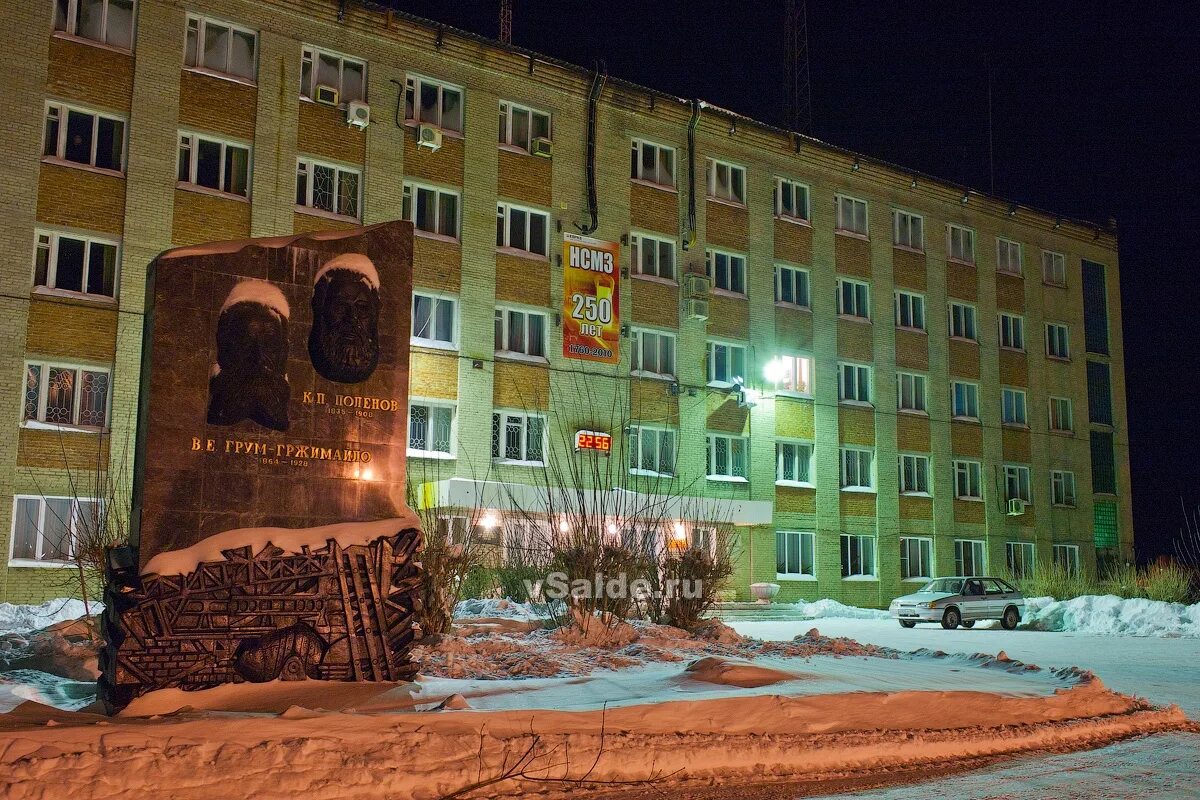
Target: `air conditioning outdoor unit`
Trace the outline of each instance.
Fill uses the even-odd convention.
[[[1026,504],[1024,500],[1016,498],[1008,500],[1007,505],[1007,516],[1020,516],[1024,514]]]
[[[346,120],[348,125],[361,129],[365,129],[370,121],[370,108],[367,103],[360,101],[352,101],[347,104],[346,115]]]
[[[543,137],[536,137],[532,139],[530,151],[533,155],[549,159],[552,155],[552,143],[550,139]]]
[[[339,102],[339,93],[338,89],[332,86],[324,84],[319,84],[315,86],[313,99],[317,102],[336,106]]]
[[[432,125],[423,124],[418,127],[417,133],[418,145],[421,147],[428,147],[431,151],[436,151],[441,148],[443,137],[442,130]]]
[[[685,300],[685,309],[686,315],[689,320],[707,320],[709,315],[709,302],[707,299],[689,298]]]
[[[698,273],[686,273],[684,277],[686,281],[684,285],[686,294],[690,296],[708,296],[711,285],[711,280],[707,275]]]

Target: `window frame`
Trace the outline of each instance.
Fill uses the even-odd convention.
[[[899,561],[900,581],[930,581],[936,573],[936,569],[934,565],[934,550],[932,537],[920,536],[901,536],[899,542],[900,548]],[[912,575],[906,575],[906,567],[911,565],[911,555],[906,553],[905,546],[909,541],[918,543],[919,560],[926,569],[922,574]]]
[[[811,187],[807,184],[791,179],[776,175],[773,201],[775,218],[793,223],[811,225]],[[793,213],[786,212],[783,207],[784,194],[790,194],[792,198]],[[803,213],[795,213],[797,209],[796,196],[797,190],[803,190]]]
[[[815,443],[810,440],[796,439],[777,437],[775,441],[776,460],[775,485],[798,488],[815,488]],[[807,461],[807,473],[809,480],[805,481],[798,478],[785,478],[785,466],[791,461],[793,475],[801,475],[800,465]],[[800,448],[807,448],[807,459],[800,458],[802,454]],[[787,447],[794,448],[793,453],[789,456],[784,452]]]
[[[211,135],[188,129],[180,129],[178,133],[178,159],[182,158],[184,146],[183,140],[187,139],[188,160],[188,181],[178,179],[178,172],[183,164],[177,162],[177,187],[249,202],[253,178],[253,150],[252,145],[236,139]],[[234,148],[244,150],[246,154],[245,194],[241,194],[221,188],[210,187],[197,183],[199,164],[199,145],[201,141],[206,141],[220,146],[220,164],[218,178],[219,187],[224,187],[226,183],[226,163],[228,148]]]
[[[914,332],[927,333],[927,327],[925,295],[905,289],[897,289],[894,294],[895,322],[896,329]],[[914,324],[904,324],[904,318],[907,310],[908,321]],[[915,324],[919,315],[920,325]]]
[[[874,448],[843,444],[839,446],[839,490],[846,492],[857,492],[872,493],[876,492],[877,480],[875,452]],[[846,459],[851,453],[855,454],[853,467],[856,483],[848,483],[847,475],[851,466]],[[861,460],[864,456],[869,460],[865,467],[868,475],[866,484],[861,483],[864,467]]]
[[[132,9],[130,14],[129,47],[108,41],[108,28],[111,0],[103,0],[104,6],[102,27],[103,34],[101,39],[94,39],[78,32],[78,17],[80,0],[67,0],[68,4],[62,28],[58,27],[57,3],[53,5],[52,16],[52,29],[55,34],[126,53],[132,53],[137,34],[139,5],[137,0],[131,0]]]
[[[20,427],[35,430],[45,430],[88,433],[106,433],[110,430],[113,399],[112,366],[27,358],[23,362],[24,377],[21,396]],[[72,396],[71,423],[50,422],[45,419],[49,393],[49,369],[70,371],[74,374]],[[104,420],[102,425],[85,425],[80,422],[83,393],[83,372],[106,375],[106,387]],[[38,367],[38,394],[35,418],[27,418],[26,408],[29,390],[29,367]]]
[[[814,398],[815,374],[815,360],[811,354],[790,352],[780,354],[777,358],[787,364],[788,376],[783,380],[774,383],[774,390],[776,395],[781,396],[805,399],[810,399]],[[805,389],[795,388],[800,385],[803,374],[807,374],[807,384]],[[800,368],[800,362],[807,362],[807,369]],[[788,382],[794,388],[788,388]]]
[[[547,211],[529,206],[498,200],[496,204],[497,208],[497,221],[503,221],[503,243],[497,242],[496,248],[498,252],[536,260],[549,260],[549,251],[551,215]],[[525,238],[527,245],[532,245],[532,219],[534,215],[541,216],[544,220],[541,246],[542,252],[529,248],[522,248],[512,244],[512,214],[515,210],[525,214]]]
[[[807,310],[811,311],[811,270],[782,263],[774,263],[774,302],[777,306]],[[798,297],[797,286],[802,275],[803,280],[805,303],[782,299],[783,276],[785,272],[791,275],[792,294],[794,298]]]
[[[1022,243],[1005,237],[997,237],[997,272],[1017,277],[1023,277],[1023,265],[1024,249]],[[1016,269],[1009,268],[1011,261],[1011,254],[1014,248],[1016,252]],[[1004,253],[1008,253],[1010,257],[1005,257]]]
[[[955,300],[951,300],[948,304],[948,331],[950,340],[967,341],[979,344],[978,315],[976,305]]]
[[[121,239],[61,229],[39,227],[34,230],[35,245],[33,249],[33,260],[31,272],[31,285],[34,292],[81,299],[91,302],[110,304],[119,302],[123,254]],[[84,242],[83,269],[80,290],[57,287],[58,258],[61,238],[76,240]],[[91,256],[91,249],[93,244],[114,248],[113,295],[87,292]],[[42,284],[37,283],[38,257],[45,237],[47,259],[46,282]]]
[[[1025,353],[1024,315],[1001,311],[998,314],[999,342],[1000,348],[1007,351]]]
[[[749,455],[750,441],[749,437],[735,435],[730,433],[709,431],[706,434],[706,465],[705,476],[707,480],[740,483],[749,483]],[[717,465],[716,445],[718,439],[726,441],[727,463],[727,472],[718,472],[714,471]],[[738,469],[735,456],[735,449],[741,454],[741,475],[737,475]],[[735,448],[735,442],[740,446]]]
[[[873,365],[846,361],[838,361],[837,365],[838,385],[838,400],[839,404],[853,405],[865,407],[873,407],[875,394],[874,387]],[[849,396],[846,392],[847,387],[845,374],[847,370],[855,370],[854,381],[854,397]],[[857,396],[862,387],[861,378],[864,369],[866,376],[866,389],[867,399],[861,399]]]
[[[1065,253],[1042,249],[1041,254],[1043,284],[1059,288],[1067,288],[1066,263]],[[1062,277],[1057,277],[1060,272]]]
[[[111,175],[124,176],[127,170],[129,126],[128,117],[116,113],[101,111],[79,104],[48,99],[44,104],[41,139],[42,143],[41,160],[56,165],[98,172]],[[71,112],[92,117],[91,149],[88,162],[79,162],[66,158],[66,147],[68,136],[68,119]],[[120,168],[101,167],[96,164],[99,145],[99,126],[101,118],[121,124],[120,149]],[[56,121],[57,127],[53,155],[45,153],[49,143],[49,124],[52,112],[57,115]]]
[[[1047,400],[1048,406],[1048,430],[1052,433],[1074,435],[1073,402],[1071,398],[1059,396],[1049,396]],[[1065,418],[1066,427],[1059,427]]]
[[[946,223],[946,246],[947,260],[956,263],[973,266],[977,265],[976,236],[975,229],[953,223]],[[954,243],[956,232],[959,239],[961,255],[955,255],[955,247]]]
[[[745,207],[747,203],[747,190],[746,177],[747,171],[745,167],[726,160],[713,157],[706,157],[706,199],[712,200],[740,207]],[[720,168],[726,169],[728,173],[728,196],[723,196],[717,193],[717,178]],[[735,190],[737,184],[734,179],[734,175],[740,173],[740,198]]]
[[[635,377],[664,379],[675,381],[678,367],[677,356],[677,333],[671,330],[637,326],[633,326],[630,330],[631,347],[630,376]],[[670,340],[669,351],[670,371],[647,370],[642,363],[643,339],[647,336],[653,336],[659,340],[655,347],[656,359],[661,360],[662,339]],[[665,366],[660,363],[656,366]]]
[[[79,538],[79,507],[81,503],[90,503],[98,507],[103,515],[103,500],[99,498],[92,498],[34,495],[14,493],[12,499],[12,511],[7,562],[9,567],[59,569],[76,567],[76,562],[72,560]],[[48,500],[66,500],[69,504],[70,529],[68,539],[69,548],[67,560],[49,559],[42,556],[45,540],[46,517],[50,513]],[[28,558],[15,556],[17,527],[20,519],[19,509],[21,501],[32,501],[38,504],[37,520],[35,524],[35,558]]]
[[[892,208],[893,224],[893,247],[911,252],[920,253],[925,253],[924,236],[924,216],[898,208]],[[916,228],[918,243],[912,244],[914,221]],[[902,232],[907,228],[907,235],[902,238]],[[908,242],[900,241],[906,237]]]
[[[363,213],[363,179],[362,170],[351,166],[309,157],[297,155],[296,184],[298,192],[301,169],[306,169],[306,203],[295,205],[295,210],[299,213],[317,216],[324,216],[347,221],[361,222]],[[317,167],[333,170],[335,179],[332,194],[336,204],[340,205],[343,174],[351,174],[356,176],[356,214],[350,215],[338,210],[327,210],[312,205],[315,192],[315,176]]]
[[[871,288],[869,282],[851,278],[838,276],[836,280],[835,308],[838,318],[862,322],[871,322],[873,318],[871,314]],[[845,286],[854,287],[852,292],[854,311],[847,311],[845,307]],[[864,295],[860,300],[860,289],[865,291]],[[860,309],[859,305],[865,305],[865,309]],[[866,313],[857,313],[864,310]]]
[[[734,373],[733,368],[734,364],[733,351],[741,350],[742,373],[748,372],[748,349],[747,344],[718,339],[708,339],[706,343],[706,382],[708,386],[718,388],[731,388],[737,384],[736,378],[741,378],[744,383],[747,376],[743,374],[739,375]],[[716,369],[716,351],[718,347],[728,348],[730,352],[726,357],[726,362],[729,366],[729,379],[725,380],[715,377]]]
[[[899,494],[905,496],[932,497],[932,489],[933,483],[931,458],[929,454],[905,452],[898,454],[898,480]],[[911,461],[912,465],[913,486],[909,487],[906,478],[906,461]],[[924,488],[921,487],[923,477]]]
[[[445,241],[457,243],[461,241],[462,207],[462,192],[455,189],[419,181],[405,180],[402,185],[402,218],[412,222],[414,227],[414,235],[426,238],[434,238]],[[435,230],[431,231],[418,226],[417,217],[420,192],[432,192],[434,196]],[[447,234],[441,231],[442,195],[453,197],[455,206],[454,234]]]
[[[971,459],[953,459],[952,464],[954,479],[955,500],[983,502],[982,462]],[[962,492],[964,479],[967,493],[975,489],[975,494],[966,494]]]
[[[979,409],[979,394],[980,384],[975,382],[951,379],[951,414],[953,420],[976,422],[980,422]],[[965,415],[957,413],[957,386],[964,386],[964,399],[968,406],[974,405],[975,415]]]
[[[1027,505],[1033,505],[1033,497],[1031,469],[1028,465],[1022,464],[1004,463],[1003,470],[1006,502],[1015,499],[1021,500]],[[1015,480],[1017,491],[1015,495],[1010,492],[1010,479]]]
[[[712,292],[738,298],[747,298],[747,255],[723,249],[710,247],[705,249],[705,272],[712,284]],[[725,258],[725,280],[726,286],[720,286],[721,271],[719,259]],[[735,288],[735,277],[740,283],[740,290]]]
[[[185,26],[184,69],[195,72],[249,85],[256,86],[259,63],[259,36],[258,31],[220,18],[193,12],[186,14]],[[225,55],[225,69],[217,69],[203,64],[204,45],[208,24],[221,26],[229,29],[230,33],[229,47]],[[246,76],[230,71],[230,65],[234,32],[247,34],[253,39],[252,66],[252,76]],[[193,22],[195,26],[196,46],[195,52],[197,63],[192,65],[187,63],[188,39],[193,31]]]
[[[404,102],[405,124],[413,126],[429,125],[453,136],[463,136],[465,132],[465,87],[447,81],[416,73],[408,73],[405,77],[405,87]],[[437,88],[437,121],[421,119],[420,95],[426,84]],[[459,112],[458,128],[444,125],[445,96],[448,91],[458,94]]]
[[[494,327],[496,322],[500,322],[502,331],[502,340],[506,345],[511,342],[510,314],[514,313],[523,315],[524,330],[522,336],[526,349],[522,351],[499,349],[494,350],[495,356],[502,359],[531,361],[537,363],[548,363],[549,314],[546,310],[532,307],[506,304],[497,304],[493,317]],[[542,318],[541,337],[541,355],[529,353],[530,332],[529,319],[533,316],[538,316]]]
[[[1021,579],[1031,576],[1036,569],[1037,559],[1037,552],[1036,543],[1020,541],[1005,541],[1006,570],[1014,579]],[[1018,553],[1020,564],[1018,570],[1016,562]]]
[[[1061,568],[1070,576],[1074,577],[1082,574],[1082,569],[1079,545],[1062,543],[1052,543],[1052,563]],[[1065,560],[1059,557],[1063,554],[1070,554]]]
[[[1050,470],[1051,506],[1062,508],[1076,508],[1078,501],[1077,488],[1075,474],[1073,470],[1054,469]]]
[[[657,188],[674,191],[676,187],[676,171],[678,164],[676,148],[638,137],[631,137],[631,173],[630,180]],[[662,152],[669,152],[671,165],[669,172],[669,180],[665,181],[646,177],[642,173],[644,168],[642,163],[643,155],[643,149],[648,147],[654,149],[654,172],[658,175],[664,171],[662,164]]]
[[[408,413],[408,440],[406,452],[407,457],[443,460],[450,460],[457,457],[458,419],[456,401],[437,398],[410,397]],[[423,449],[415,449],[412,445],[412,411],[414,406],[424,407],[430,411],[434,409],[448,409],[450,413],[450,436],[447,450]],[[427,420],[427,430],[433,422]],[[428,417],[432,420],[432,414],[427,411]]]
[[[928,376],[922,373],[903,371],[897,371],[897,412],[922,415],[928,416]],[[905,406],[905,379],[909,379],[911,387],[907,392],[912,397],[913,403]]]
[[[493,434],[492,447],[490,451],[492,461],[501,464],[519,466],[545,467],[549,443],[549,429],[547,415],[543,413],[502,408],[494,408],[492,414],[492,426]],[[499,431],[502,437],[506,434],[509,421],[513,419],[521,419],[521,452],[523,456],[529,456],[529,429],[531,420],[540,418],[542,427],[541,460],[524,458],[514,459],[504,455],[506,443],[504,438],[496,439],[497,417],[500,424]]]
[[[1001,386],[1001,421],[1003,426],[1019,428],[1028,428],[1028,395],[1027,390],[1019,387]],[[1012,408],[1013,412],[1012,419],[1009,418],[1008,397],[1013,397]]]
[[[1056,322],[1045,322],[1045,350],[1047,358],[1059,361],[1067,362],[1071,361],[1070,329],[1068,324]],[[1063,349],[1062,353],[1054,352],[1060,342]]]
[[[446,350],[458,350],[460,341],[459,324],[460,320],[459,305],[459,298],[454,295],[414,287],[412,291],[412,304],[411,316],[412,324],[410,332],[410,346]],[[451,340],[447,342],[440,339],[417,336],[416,322],[417,316],[415,306],[418,296],[432,301],[431,314],[431,330],[436,330],[436,318],[439,303],[446,302],[450,303],[453,317],[451,324]]]
[[[301,77],[300,98],[305,101],[316,102],[316,87],[321,84],[318,79],[318,67],[321,55],[338,60],[338,83],[336,87],[338,94],[337,108],[344,108],[350,102],[367,102],[368,72],[368,62],[364,59],[312,44],[303,44],[301,50]],[[362,82],[362,93],[360,97],[348,98],[345,91],[345,67],[347,61],[361,66]],[[309,85],[305,86],[304,74],[306,61],[309,66]]]
[[[878,544],[876,535],[862,534],[841,533],[840,538],[840,548],[839,557],[841,572],[841,581],[878,581]],[[857,556],[861,568],[864,561],[863,543],[870,542],[870,572],[853,572],[853,555],[851,549],[857,549]],[[848,564],[846,556],[851,556]]]
[[[630,232],[630,259],[633,266],[632,276],[638,278],[652,280],[678,286],[678,249],[676,239],[657,234],[644,232],[639,230]],[[643,271],[644,249],[647,243],[653,243],[655,273]],[[661,263],[662,249],[663,244],[670,246],[671,262],[670,277],[663,276]]]
[[[869,238],[869,206],[868,201],[853,197],[839,192],[835,197],[835,233],[866,239]],[[861,231],[855,226],[857,221],[855,212],[860,205],[862,209],[863,225]],[[846,204],[850,206],[851,225],[846,225],[844,216],[846,209]]]
[[[638,476],[670,478],[676,477],[679,459],[679,434],[677,429],[664,425],[634,423],[628,429],[626,446],[630,460],[636,458],[639,466],[635,467],[627,464],[629,474]],[[643,462],[642,439],[643,433],[654,433],[655,470],[650,470],[642,466]],[[669,470],[664,470],[662,461],[663,451],[662,435],[669,434],[671,438],[671,448],[672,462]]]
[[[776,580],[811,581],[817,580],[816,573],[816,535],[814,531],[787,530],[776,530]],[[799,572],[779,571],[780,562],[779,560],[781,535],[783,543],[784,567],[789,561],[788,555],[791,549],[790,541],[791,537],[795,537],[796,562],[800,570]],[[804,572],[806,549],[811,572]],[[804,545],[807,540],[807,549]]]
[[[503,115],[505,122],[505,134],[503,139],[499,138],[498,128],[498,146],[516,152],[532,154],[533,140],[537,138],[544,138],[553,142],[553,115],[549,112],[544,111],[516,102],[500,99],[498,103],[499,107],[498,122],[499,115]],[[519,111],[528,116],[528,124],[529,142],[528,147],[513,141],[513,118]],[[541,137],[534,136],[534,116],[546,117],[546,137]]]
[[[988,554],[985,540],[971,539],[953,539],[956,576],[965,577],[988,575]],[[972,569],[966,569],[968,560]],[[983,563],[975,564],[976,560]],[[970,554],[968,558],[968,549]]]

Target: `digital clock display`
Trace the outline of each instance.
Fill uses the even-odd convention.
[[[575,447],[576,451],[595,451],[605,455],[611,452],[612,440],[611,434],[593,431],[585,431],[581,430],[576,432],[575,437]]]

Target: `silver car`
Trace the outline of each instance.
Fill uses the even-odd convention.
[[[918,592],[897,598],[890,605],[890,613],[904,628],[912,628],[919,622],[940,622],[945,629],[954,629],[960,625],[970,629],[979,620],[999,619],[1002,627],[1008,630],[1015,629],[1020,621],[1024,606],[1023,595],[1004,579],[982,576],[967,576],[933,579]]]

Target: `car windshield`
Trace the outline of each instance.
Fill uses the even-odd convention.
[[[926,592],[948,593],[957,594],[961,592],[963,581],[961,578],[943,578],[931,581],[923,587],[921,591]]]

